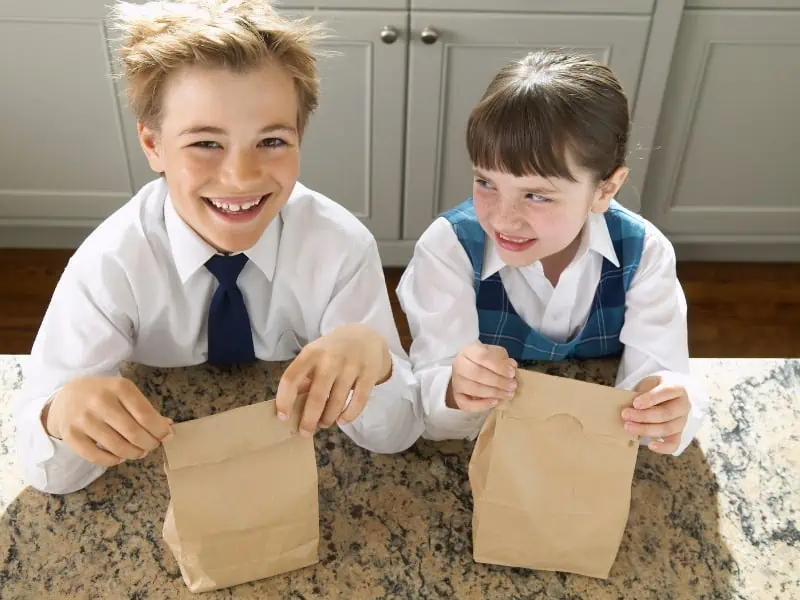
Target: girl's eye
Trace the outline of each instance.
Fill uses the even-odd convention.
[[[549,203],[553,201],[548,198],[532,193],[526,194],[526,199],[530,200],[536,203]]]
[[[222,147],[216,142],[210,141],[200,141],[195,143],[191,144],[192,147],[204,148],[209,149],[214,149]]]
[[[272,148],[278,148],[287,145],[285,141],[279,138],[269,138],[262,140],[261,145]]]

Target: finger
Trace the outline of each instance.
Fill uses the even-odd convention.
[[[159,413],[133,382],[127,379],[120,378],[119,386],[115,391],[122,406],[150,436],[160,441],[168,439],[172,432],[172,421]]]
[[[349,367],[338,375],[332,388],[325,407],[319,422],[319,426],[323,428],[328,428],[337,420],[344,410],[348,398],[358,376],[358,371],[356,367]]]
[[[475,413],[486,412],[498,405],[499,401],[495,398],[479,398],[463,394],[454,394],[454,398],[457,405],[462,411]]]
[[[456,374],[452,376],[454,392],[471,396],[481,399],[491,399],[512,398],[515,392],[511,389],[505,389],[481,383],[477,381]],[[492,376],[497,377],[493,373]]]
[[[314,375],[300,422],[300,434],[309,437],[316,431],[321,416],[328,402],[332,388],[335,382],[338,370],[332,365],[318,365],[314,372]]]
[[[339,418],[339,423],[349,423],[355,420],[361,413],[366,405],[370,394],[376,385],[378,377],[375,373],[365,372],[357,379],[353,388],[353,393],[349,404],[345,410]]]
[[[506,392],[512,392],[509,397],[513,396],[513,391],[517,388],[516,371],[510,376],[501,375],[486,367],[467,360],[456,368],[457,374],[467,380],[470,380],[480,385],[498,390],[493,395],[498,397],[502,397],[506,396]]]
[[[689,404],[682,398],[674,398],[665,402],[647,409],[639,410],[631,408],[625,408],[622,412],[622,418],[625,420],[640,423],[664,423],[687,415],[689,411]]]
[[[279,419],[284,420],[291,414],[298,394],[303,393],[300,391],[305,381],[310,381],[309,375],[314,366],[313,353],[304,351],[288,366],[280,379],[276,395],[276,408]]]
[[[132,445],[137,447],[146,452],[151,451],[160,445],[160,441],[154,437],[145,429],[138,422],[119,401],[115,402],[105,403],[102,413],[94,415],[108,425]]]
[[[516,374],[516,369],[511,363],[506,350],[499,346],[481,344],[467,347],[464,352],[463,356],[471,362],[477,365],[484,367],[505,378],[513,378]]]
[[[657,405],[672,399],[684,396],[684,392],[682,387],[677,385],[668,384],[666,385],[659,385],[652,389],[634,398],[633,403],[634,407],[638,409],[646,409]]]
[[[642,437],[661,438],[665,438],[682,432],[687,420],[685,416],[665,423],[646,424],[629,422],[625,422],[625,430],[631,433]]]
[[[89,418],[84,429],[86,435],[101,445],[105,451],[106,450],[120,459],[130,460],[144,458],[147,454],[146,450],[131,443],[107,423],[94,416]]]
[[[116,466],[124,460],[113,454],[98,447],[96,442],[83,432],[73,428],[68,428],[64,435],[64,442],[80,456],[84,459],[98,466],[109,467]]]
[[[310,389],[311,384],[311,380],[307,375],[299,385],[297,391],[298,395],[303,395],[308,393]]]
[[[680,443],[681,434],[674,434],[663,439],[663,441],[653,440],[648,444],[648,448],[652,451],[661,454],[672,454],[677,450]]]

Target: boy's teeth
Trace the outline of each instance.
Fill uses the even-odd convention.
[[[209,197],[209,201],[216,207],[222,210],[233,212],[237,212],[247,210],[257,205],[263,197],[263,196],[254,200],[239,204],[233,204],[222,202]]]

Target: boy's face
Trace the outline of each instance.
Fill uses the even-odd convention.
[[[577,241],[589,212],[605,212],[627,175],[627,169],[621,167],[607,180],[598,184],[593,173],[576,165],[568,158],[568,165],[577,182],[561,178],[546,178],[538,176],[517,177],[507,173],[474,168],[473,198],[476,214],[485,233],[493,240],[502,260],[509,266],[522,267],[563,252],[574,252],[577,248]]]
[[[187,66],[172,74],[166,83],[162,100],[162,118],[158,132],[139,124],[139,138],[152,169],[165,174],[170,196],[178,213],[186,223],[206,241],[220,251],[235,252],[246,250],[255,244],[269,224],[286,202],[298,178],[300,134],[297,130],[298,102],[293,80],[281,66],[266,63],[242,74],[221,67]]]

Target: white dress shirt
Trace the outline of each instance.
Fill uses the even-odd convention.
[[[471,262],[448,221],[441,216],[426,230],[417,243],[414,255],[399,284],[397,291],[400,303],[407,316],[413,340],[410,355],[415,374],[420,381],[422,402],[426,423],[425,437],[432,439],[475,438],[488,413],[470,413],[446,407],[445,401],[454,359],[462,348],[480,339]],[[689,377],[689,365],[685,297],[676,276],[674,251],[669,241],[651,223],[646,223],[644,245],[641,261],[626,295],[626,309],[620,338],[624,348],[616,383],[618,388],[633,389],[644,376],[675,372],[688,391],[692,409],[676,455],[681,453],[693,438],[707,411],[708,397]],[[486,241],[482,280],[499,272],[511,303],[526,324],[557,342],[566,342],[581,330],[588,318],[605,257],[618,267],[619,263],[603,214],[590,213],[575,257],[561,275],[555,288],[545,276],[540,262],[521,268],[505,266],[492,240]]]
[[[177,215],[162,178],[145,185],[135,197],[94,230],[71,258],[57,286],[33,346],[15,412],[18,434],[18,450],[26,481],[40,490],[64,494],[85,487],[105,470],[82,459],[63,442],[47,436],[40,419],[43,407],[64,382],[81,375],[119,375],[118,364],[125,360],[161,368],[204,364],[207,356],[207,313],[217,281],[203,265],[216,252]],[[375,239],[357,218],[338,204],[298,183],[287,203],[254,246],[245,252],[249,259],[238,279],[251,322],[256,357],[268,361],[293,359],[305,345],[345,323],[364,323],[385,336],[392,354],[392,375],[388,381],[375,387],[363,412],[354,422],[340,427],[356,444],[375,452],[398,452],[410,447],[421,434],[424,426],[418,402],[418,386],[396,331]]]

